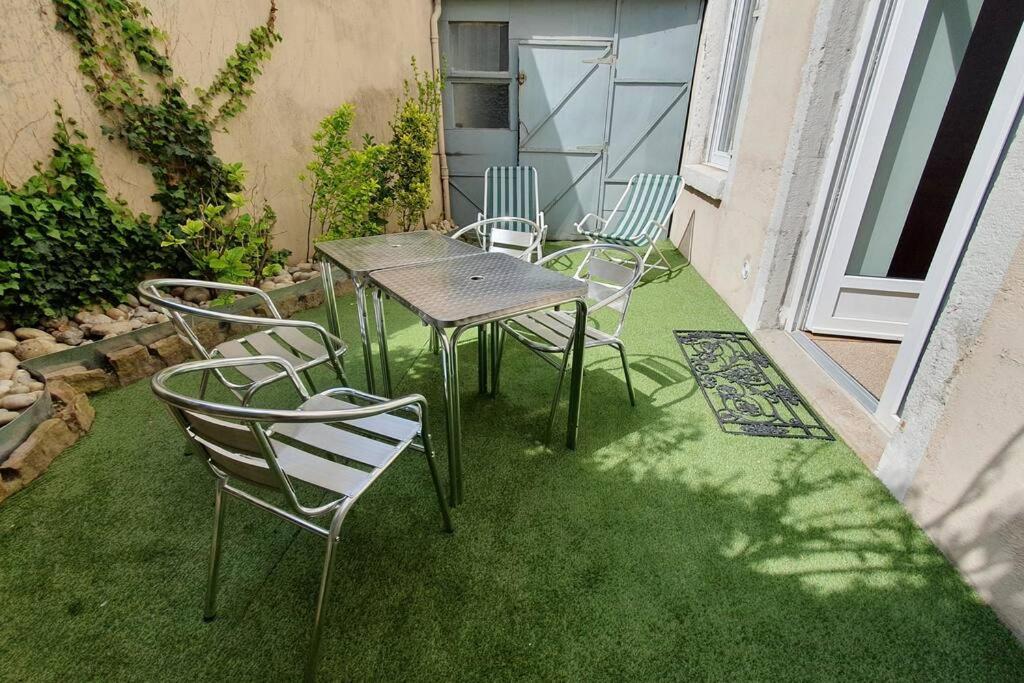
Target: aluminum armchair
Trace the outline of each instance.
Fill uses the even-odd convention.
[[[166,405],[215,480],[214,523],[203,618],[208,622],[214,618],[226,494],[266,511],[326,540],[326,547],[305,671],[307,681],[315,678],[322,629],[341,526],[354,503],[402,452],[411,447],[424,452],[446,532],[452,530],[449,512],[431,448],[426,400],[417,394],[389,400],[348,388],[333,388],[311,397],[291,364],[271,356],[194,361],[162,370],[152,378],[152,390]],[[170,387],[171,381],[190,374],[268,366],[289,379],[302,402],[295,410],[257,408],[217,403],[191,396]],[[281,496],[266,497],[234,485],[238,482],[260,485],[283,495],[285,506],[279,503]],[[300,495],[295,482],[306,484]],[[305,496],[316,502],[303,502]],[[328,524],[317,522],[326,517]]]
[[[483,219],[463,227],[448,235],[454,239],[463,239],[468,235],[475,237],[476,241],[484,251],[504,253],[523,260],[530,261],[540,257],[543,234],[540,224],[528,219],[507,216]]]
[[[347,349],[345,342],[330,333],[320,325],[311,321],[284,319],[267,293],[255,287],[197,280],[164,278],[144,281],[137,287],[140,298],[166,311],[180,334],[187,338],[201,358],[243,358],[261,354],[274,356],[285,360],[290,368],[303,374],[311,390],[316,390],[309,370],[325,364],[331,367],[342,384],[348,385],[342,358]],[[258,295],[270,317],[235,314],[178,302],[163,295],[163,291],[178,287],[206,287],[215,291]],[[214,370],[215,376],[245,403],[260,389],[287,376],[284,372],[274,372],[265,367],[244,365],[237,367],[242,379],[236,381],[218,368]],[[253,326],[259,329],[240,338],[226,341],[207,349],[196,328],[189,321],[189,316],[225,323]],[[204,374],[200,396],[204,395],[209,376]]]
[[[551,254],[539,261],[538,265],[550,263],[572,254],[584,253],[583,258],[572,277],[588,283],[588,323],[585,333],[585,348],[612,346],[619,351],[630,404],[635,406],[635,397],[630,376],[625,347],[621,336],[630,299],[633,291],[645,272],[644,262],[633,250],[623,246],[607,244],[590,244],[570,247]],[[500,370],[500,360],[506,334],[536,353],[560,372],[549,415],[548,434],[551,430],[571,352],[574,315],[558,310],[542,310],[513,318],[499,324],[503,333],[498,345],[498,356],[494,371],[493,386],[496,392]],[[614,327],[607,332],[589,324],[593,314],[605,307],[616,312]],[[551,357],[558,354],[563,355],[560,363]],[[606,254],[617,259],[605,258]]]
[[[684,186],[682,178],[676,175],[636,174],[630,178],[626,189],[611,213],[614,219],[604,219],[592,213],[588,213],[575,225],[577,232],[593,242],[615,244],[629,247],[642,256],[645,272],[654,269],[668,271],[671,266],[655,242],[668,234],[669,220]],[[657,261],[651,263],[647,262],[653,252],[657,257]]]

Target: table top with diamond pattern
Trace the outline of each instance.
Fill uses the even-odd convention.
[[[346,272],[350,276],[362,277],[375,270],[418,264],[481,253],[480,249],[470,244],[453,239],[431,230],[420,230],[406,233],[398,233],[320,242],[315,245],[316,251]]]
[[[371,272],[370,279],[375,285],[412,310],[429,324],[445,327],[458,327],[511,317],[527,311],[566,303],[586,296],[588,286],[583,282],[549,269],[500,253],[479,253],[475,255]]]

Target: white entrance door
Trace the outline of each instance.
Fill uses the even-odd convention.
[[[852,153],[847,190],[838,206],[834,227],[826,248],[804,326],[815,333],[902,341],[922,290],[946,220],[935,209],[934,193],[941,182],[929,168],[939,168],[944,147],[957,142],[948,121],[947,106],[982,5],[983,0],[932,0],[928,2],[897,3],[892,27],[881,56],[858,141]],[[951,203],[959,187],[952,186],[945,193]]]

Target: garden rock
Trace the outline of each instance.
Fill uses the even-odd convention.
[[[51,340],[53,339],[52,335],[42,330],[34,328],[19,328],[14,331],[14,333],[17,339],[22,340],[28,340],[41,338]]]
[[[6,379],[4,380],[0,380],[0,398],[2,398],[8,394],[14,386],[14,381],[10,379]]]
[[[17,418],[19,414],[18,412],[10,411],[4,409],[0,409],[0,426],[4,425],[10,422]]]
[[[0,408],[8,410],[20,410],[29,407],[38,399],[42,392],[40,391],[18,394],[9,394],[0,400]]]
[[[134,308],[140,306],[140,302],[138,298],[133,294],[129,293],[124,296],[124,301],[129,307]]]
[[[158,356],[163,363],[169,366],[181,364],[193,358],[192,346],[176,334],[168,337],[161,339],[149,345],[149,349]]]
[[[27,360],[52,353],[69,347],[63,344],[59,344],[51,337],[48,334],[46,338],[35,338],[20,342],[14,351],[14,355],[20,360]]]
[[[19,362],[17,357],[12,352],[0,352],[0,380],[5,379],[11,379],[18,367]]]
[[[58,342],[66,344],[70,346],[77,346],[81,344],[84,338],[84,333],[79,327],[73,327],[54,333],[55,338]]]
[[[83,393],[93,393],[108,388],[112,383],[112,378],[100,368],[89,369],[81,365],[75,365],[46,374],[47,382],[58,381],[63,381]]]
[[[87,311],[81,311],[74,316],[75,321],[81,324],[93,325],[114,322],[113,319],[106,315]]]
[[[129,316],[127,312],[118,308],[111,308],[104,313],[110,318],[115,321],[120,321],[127,320]]]
[[[131,331],[133,328],[130,321],[111,321],[113,322],[93,324],[89,330],[90,336],[104,338],[121,334]]]
[[[14,333],[10,331],[0,331],[0,339],[4,339],[17,342],[18,340]]]
[[[18,345],[17,341],[4,338],[0,338],[0,352],[10,352],[14,350]]]
[[[107,354],[107,359],[115,370],[120,384],[124,386],[151,375],[163,366],[159,358],[151,356],[147,348],[141,345],[136,345]]]
[[[79,435],[57,416],[43,422],[35,430],[0,466],[0,500],[19,490],[46,470],[54,458],[77,440]]]
[[[210,293],[208,289],[201,287],[192,286],[184,289],[184,290],[181,296],[186,301],[193,303],[202,303],[210,300]]]

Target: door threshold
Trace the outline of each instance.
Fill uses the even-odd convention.
[[[822,369],[862,406],[873,416],[878,409],[878,399],[865,388],[848,372],[802,331],[798,330],[790,333],[793,338],[797,343]]]

